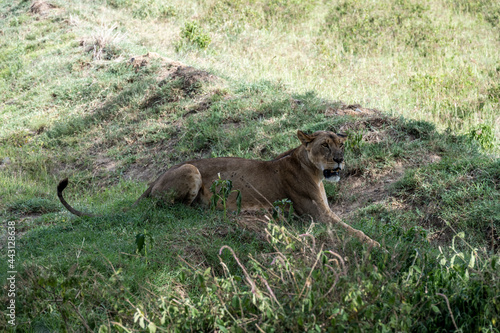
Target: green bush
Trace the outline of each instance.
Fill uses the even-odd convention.
[[[469,131],[469,137],[473,140],[478,142],[483,149],[488,150],[493,149],[495,146],[496,139],[492,129],[490,126],[486,125],[481,125]]]
[[[394,331],[427,331],[448,330],[476,331],[482,328],[493,330],[500,324],[497,320],[500,310],[496,296],[500,292],[498,260],[496,256],[488,257],[474,249],[465,252],[457,249],[454,241],[450,248],[435,255],[424,252],[410,246],[393,253],[363,251],[362,259],[352,263],[347,257],[329,249],[331,243],[321,243],[311,234],[298,235],[291,233],[284,227],[269,223],[266,232],[275,251],[272,256],[264,260],[251,257],[245,265],[231,247],[223,246],[219,253],[229,252],[241,270],[238,274],[230,272],[226,263],[221,259],[224,276],[216,276],[211,269],[184,269],[177,279],[177,289],[162,295],[156,303],[144,304],[136,307],[135,322],[142,328],[162,327],[175,331],[211,331],[215,330],[240,332],[257,330],[281,332],[327,331],[331,332]],[[460,234],[455,240],[461,240],[464,236]]]
[[[179,51],[186,46],[189,45],[195,46],[196,48],[203,49],[207,49],[211,42],[211,37],[201,28],[197,22],[193,21],[191,22],[186,22],[183,28],[181,28],[181,40],[177,43],[176,47],[177,51]]]

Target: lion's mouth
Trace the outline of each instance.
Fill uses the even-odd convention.
[[[339,173],[340,169],[338,168],[334,169],[324,169],[323,172],[324,177],[328,179],[328,178],[335,177],[339,177]]]

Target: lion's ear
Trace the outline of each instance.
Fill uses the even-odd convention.
[[[307,134],[299,130],[297,132],[297,136],[302,143],[302,144],[306,145],[312,141],[314,140],[314,136],[310,135]]]
[[[340,133],[336,133],[336,135],[340,138],[342,142],[345,142],[347,140],[348,136],[347,134]]]

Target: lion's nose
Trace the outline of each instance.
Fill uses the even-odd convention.
[[[337,158],[333,158],[334,161],[339,164],[343,162],[344,159],[341,157]]]

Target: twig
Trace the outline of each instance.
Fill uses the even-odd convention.
[[[134,308],[137,310],[139,310],[139,308],[132,303],[128,298],[124,299]],[[141,316],[144,320],[151,324],[152,322],[153,324],[155,323],[150,320],[145,316]],[[168,331],[162,328],[158,327],[157,327],[157,331],[158,330],[165,332]]]
[[[323,246],[325,244],[322,244],[320,249],[317,255],[317,257],[315,262],[309,273],[308,277],[307,277],[303,287],[300,293],[298,298],[300,299],[306,287],[307,285],[308,287],[308,281],[310,281],[310,278],[322,254]]]
[[[289,278],[294,284],[295,290],[298,292],[300,288],[295,277],[295,275],[291,269],[292,265],[286,256],[284,255],[280,252],[278,252],[279,254],[277,258],[282,264],[285,269],[286,273],[287,273]],[[287,266],[288,264],[288,269],[286,268]]]
[[[159,297],[161,296],[157,295],[150,290],[143,286],[144,285],[139,285],[139,287],[145,290],[150,294],[156,297],[157,298],[161,298]],[[154,287],[157,287],[151,283],[152,282],[147,281],[148,284]]]
[[[274,301],[281,307],[281,305],[277,299],[274,293],[270,287],[266,279],[260,275],[258,276],[265,285],[271,296]]]
[[[347,272],[344,259],[337,253],[334,252],[330,250],[327,252],[337,257],[340,261],[342,265],[342,270],[344,274],[347,274]]]
[[[265,266],[258,261],[250,254],[249,255],[251,261],[260,267],[264,269],[270,274],[279,279],[281,279],[281,277],[277,275],[277,274],[270,270],[267,270],[267,267],[268,266]],[[271,265],[273,265],[275,261],[275,257],[271,263]]]
[[[107,261],[113,270],[114,274],[116,275],[118,274],[110,260],[105,256],[104,255],[99,249],[98,247],[94,245],[94,249],[98,251],[101,256]]]
[[[122,325],[123,324],[113,321],[109,322],[114,325],[118,326],[125,330],[127,332],[133,332]]]
[[[222,260],[219,255],[219,258],[220,262],[223,267],[224,273],[227,274],[226,277],[230,274],[227,266]],[[230,278],[232,279],[229,279],[234,289],[236,295],[237,295],[239,291],[237,287],[234,282],[234,279]],[[241,317],[245,317],[244,311],[243,309],[242,302],[238,302],[240,307]],[[230,314],[229,310],[227,313],[232,317],[234,317]],[[220,300],[221,299],[219,295],[217,294]],[[226,303],[221,301],[221,303],[224,304]],[[217,281],[217,285],[219,285]]]
[[[446,295],[445,295],[441,293],[437,293],[436,295],[442,296],[445,300],[450,314],[451,318],[456,330],[458,331],[459,329],[455,321],[450,305],[449,301]]]
[[[309,247],[314,254],[315,247],[316,245],[314,236],[308,233],[306,233],[304,234],[303,234],[297,236],[303,238],[307,237],[311,238],[313,244],[312,249],[309,245]]]
[[[265,333],[265,331],[261,328],[260,328],[258,324],[255,324],[255,325],[259,331],[260,332]]]
[[[227,308],[226,304],[223,300],[218,291],[215,294],[223,306],[226,311],[227,315],[228,313],[234,322],[237,322],[237,320],[231,313]],[[214,282],[217,286],[217,290],[220,291],[221,287],[217,280],[215,279],[214,278]],[[244,315],[243,308],[241,304],[243,302],[238,302],[240,306],[240,310],[243,317],[244,317]],[[233,282],[233,279],[230,279],[233,286],[235,290],[235,294],[237,294],[238,291],[236,287]],[[223,263],[221,258],[219,256],[220,261],[223,266],[228,272],[227,266]]]
[[[82,244],[76,255],[77,260],[77,264],[82,251],[85,239],[85,236],[82,241]]]
[[[245,266],[240,262],[233,249],[230,247],[226,245],[222,246],[219,252],[219,255],[221,255],[223,250],[226,249],[230,250],[234,258],[240,267],[243,271],[247,280],[251,286],[251,292],[254,294],[258,293],[257,292],[257,288],[255,284],[255,283],[246,270]]]
[[[332,292],[336,285],[339,279],[339,274],[336,273],[338,272],[335,272],[334,268],[329,265],[324,265],[328,268],[335,274],[335,280],[332,285],[329,289],[323,296],[323,298],[327,296],[330,292]]]
[[[282,257],[281,258],[282,254],[281,253],[277,253],[279,254],[272,260],[271,265],[274,265],[278,260],[281,264],[283,268],[284,267],[289,279],[292,280],[294,280],[293,279],[290,273],[286,268],[286,264]],[[280,270],[280,277],[279,277],[283,283],[285,283],[282,270]],[[297,288],[298,290],[298,286],[296,286]]]
[[[69,304],[73,307],[75,311],[78,315],[80,318],[85,328],[88,332],[93,332],[88,325],[86,321],[82,315],[81,314],[77,307],[70,301],[69,300]]]
[[[417,249],[415,249],[416,253],[416,255],[413,261],[411,266],[409,267],[413,267],[419,255],[419,253]],[[405,282],[406,284],[411,276],[411,274],[409,273],[407,278]]]

